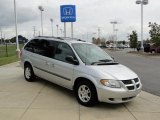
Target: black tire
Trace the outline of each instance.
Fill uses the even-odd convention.
[[[89,107],[96,105],[98,102],[97,94],[96,89],[94,85],[94,84],[89,81],[85,80],[87,81],[79,81],[76,85],[74,91],[76,97],[78,102],[82,105]],[[86,94],[91,97],[90,98],[89,100],[86,100],[85,97],[83,101],[81,96],[81,99],[80,97],[81,95],[79,93],[80,89],[84,86],[88,89],[89,89],[90,93]]]
[[[24,76],[26,80],[26,81],[31,82],[35,81],[35,77],[33,69],[31,65],[30,64],[26,64],[24,67]],[[27,74],[27,72],[28,72],[28,73]]]

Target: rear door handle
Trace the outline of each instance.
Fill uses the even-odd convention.
[[[50,64],[50,62],[49,64],[46,60],[45,64],[49,66]]]
[[[50,65],[53,67],[55,67],[55,64]]]

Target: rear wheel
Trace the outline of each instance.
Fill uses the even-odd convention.
[[[28,64],[24,66],[24,75],[25,79],[29,82],[31,82],[35,80],[35,77],[32,66]]]
[[[86,81],[82,81],[78,82],[76,86],[74,91],[75,93],[75,95],[79,103],[85,106],[93,106],[98,102],[96,89],[94,85],[90,82]]]
[[[154,50],[152,50],[151,53],[156,53],[156,51]]]

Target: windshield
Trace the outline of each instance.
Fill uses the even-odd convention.
[[[80,58],[85,64],[90,65],[94,65],[92,64],[97,63],[101,62],[101,63],[113,61],[113,59],[104,51],[100,48],[95,45],[91,44],[81,43],[73,43],[72,45],[74,49]]]

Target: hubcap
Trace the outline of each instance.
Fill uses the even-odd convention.
[[[31,75],[31,71],[30,68],[27,67],[25,70],[25,75],[27,79],[30,79]]]
[[[78,90],[78,95],[81,101],[84,102],[89,102],[89,101],[91,98],[91,92],[88,86],[84,85],[81,85]]]

